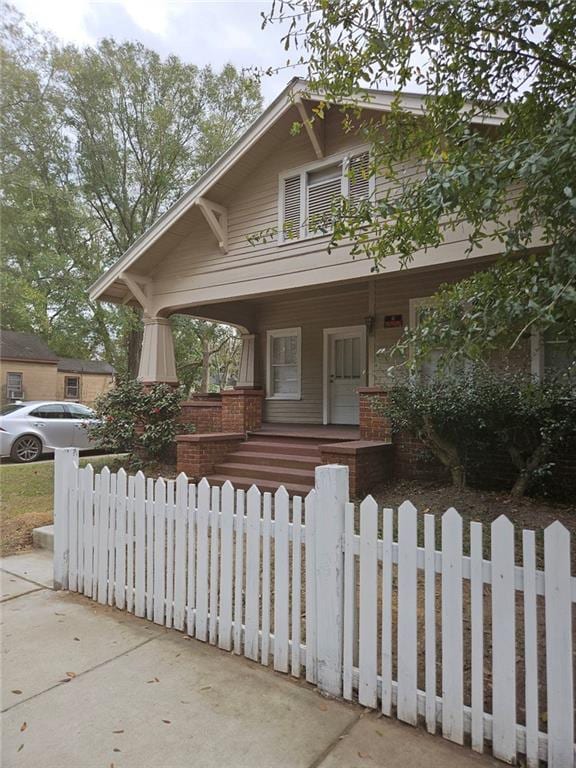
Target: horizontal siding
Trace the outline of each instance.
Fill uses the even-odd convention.
[[[429,296],[435,292],[442,283],[453,282],[469,275],[479,268],[488,266],[492,260],[485,259],[480,262],[471,260],[439,268],[424,270],[407,270],[397,273],[374,276],[370,281],[356,281],[343,286],[332,286],[320,291],[295,292],[258,301],[254,330],[258,335],[258,351],[261,382],[265,384],[266,358],[266,330],[300,326],[302,342],[302,368],[301,399],[297,401],[282,401],[266,400],[264,406],[264,420],[270,422],[305,423],[322,423],[323,329],[363,324],[369,313],[369,282],[374,282],[375,316],[373,344],[368,344],[368,350],[373,349],[373,357],[368,362],[368,369],[374,372],[374,383],[380,386],[387,383],[387,369],[391,363],[386,353],[401,337],[403,328],[384,328],[385,315],[402,315],[404,326],[409,324],[409,299]],[[529,364],[528,349],[524,344],[519,350],[517,363],[519,367]]]

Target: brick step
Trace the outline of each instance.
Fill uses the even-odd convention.
[[[313,471],[315,467],[319,465],[320,461],[320,454],[305,456],[298,454],[276,454],[269,452],[244,451],[242,446],[238,451],[228,454],[225,459],[225,463],[243,464],[284,467],[290,467]]]
[[[241,444],[241,448],[242,452],[250,452],[274,454],[287,454],[292,455],[297,454],[308,457],[308,456],[315,457],[319,456],[319,444],[308,444],[300,442],[276,441],[266,441],[255,438],[249,438],[247,441]]]
[[[223,485],[226,481],[230,481],[236,489],[241,489],[248,490],[252,485],[256,485],[261,492],[269,492],[274,493],[282,484],[291,496],[294,495],[306,496],[313,486],[306,484],[288,483],[276,482],[256,476],[252,477],[239,477],[226,474],[222,475],[214,474],[207,477],[210,484],[219,486]]]
[[[285,467],[277,467],[255,466],[248,464],[231,463],[227,461],[214,465],[214,471],[216,475],[233,477],[252,477],[256,475],[264,480],[278,484],[293,483],[300,485],[305,485],[309,483],[309,487],[314,486],[314,469],[306,470],[297,468]]]
[[[271,443],[269,442],[277,443],[296,444],[308,446],[318,446],[325,443],[340,442],[340,440],[327,436],[321,437],[317,435],[295,434],[290,434],[263,432],[248,432],[247,437],[250,442],[256,440],[260,442]]]

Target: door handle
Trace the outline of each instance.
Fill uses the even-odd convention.
[[[38,422],[33,424],[35,425],[33,426],[38,427],[42,427],[42,428],[46,426],[46,425],[47,424]]]

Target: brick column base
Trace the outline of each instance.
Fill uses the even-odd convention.
[[[238,388],[221,392],[222,402],[222,431],[227,432],[245,432],[260,429],[262,422],[262,404],[264,393],[260,388]]]
[[[363,387],[358,389],[359,399],[359,422],[360,436],[362,440],[373,440],[389,442],[392,440],[392,434],[390,421],[375,409],[378,404],[386,402],[388,396],[388,392],[378,387]]]
[[[393,469],[393,447],[391,443],[359,440],[332,444],[325,444],[320,446],[321,459],[323,464],[341,464],[349,467],[350,497],[358,497],[372,491],[375,485],[391,480]]]
[[[177,418],[177,422],[183,424],[192,425],[197,433],[201,434],[222,432],[222,403],[220,394],[202,394],[198,393],[193,395],[186,401],[182,402],[181,407],[181,412]]]
[[[177,455],[177,464],[176,468],[178,473],[183,472],[191,479],[198,480],[212,472],[215,464],[219,463],[226,455],[236,449],[245,438],[245,433],[214,433],[210,434],[176,435]]]

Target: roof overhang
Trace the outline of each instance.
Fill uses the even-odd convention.
[[[194,205],[199,204],[213,186],[234,164],[239,158],[258,142],[271,126],[301,99],[320,102],[326,99],[322,94],[310,91],[307,81],[295,77],[234,144],[163,214],[158,218],[154,224],[135,241],[119,259],[90,286],[89,295],[91,300],[100,299],[114,282],[124,282],[123,274],[130,269],[144,252],[166,233],[175,222]],[[422,94],[364,89],[359,96],[331,104],[355,106],[374,111],[390,111],[398,103],[403,110],[416,115],[424,115],[426,110],[426,97]],[[488,114],[474,114],[470,122],[487,125],[500,125],[506,117],[504,111],[500,109]]]

